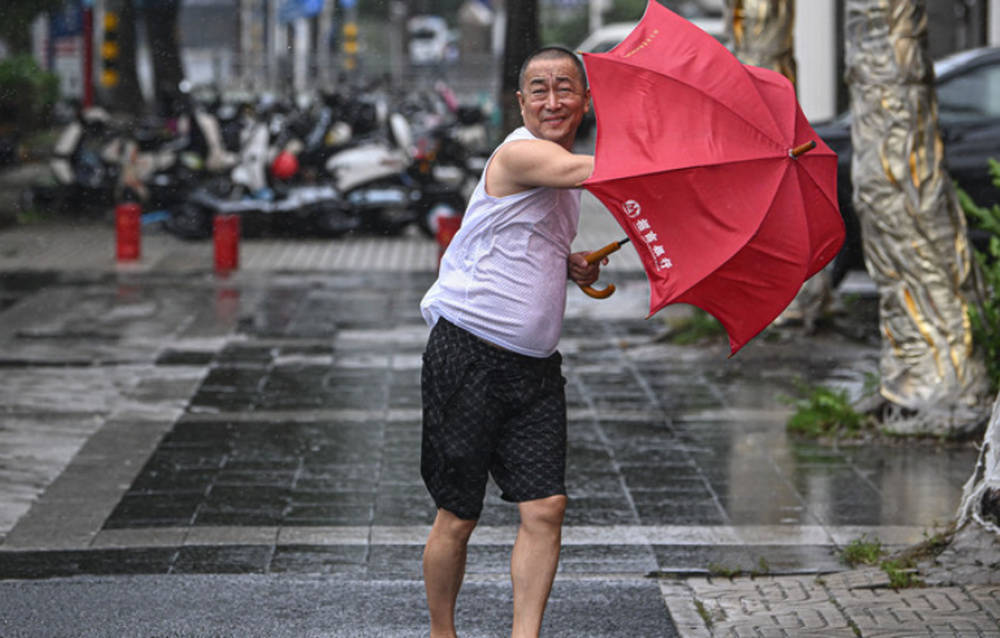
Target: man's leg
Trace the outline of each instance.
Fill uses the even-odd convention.
[[[430,638],[455,638],[454,612],[457,598],[464,576],[468,541],[477,521],[462,519],[443,509],[438,509],[434,523],[426,544],[423,556],[423,569],[426,593],[431,622]]]
[[[567,500],[566,495],[556,495],[550,497],[518,503],[521,520],[511,559],[511,575],[513,587],[514,606],[512,638],[535,638],[539,635],[543,615],[557,568],[561,542],[561,528]]]

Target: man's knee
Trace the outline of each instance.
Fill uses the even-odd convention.
[[[438,533],[456,541],[463,542],[467,542],[471,535],[478,521],[475,519],[464,519],[460,518],[453,513],[440,507],[434,522],[433,530]]]
[[[522,525],[531,528],[559,528],[562,524],[567,503],[567,497],[563,495],[556,495],[548,497],[524,502],[519,504]]]

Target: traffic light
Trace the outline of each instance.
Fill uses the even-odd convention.
[[[109,11],[104,14],[104,26],[103,43],[101,48],[102,58],[102,69],[101,80],[104,87],[112,88],[118,85],[120,77],[119,72],[120,46],[118,40],[119,15],[115,12]]]
[[[352,21],[348,21],[343,24],[342,32],[343,36],[342,49],[345,55],[344,60],[344,67],[348,70],[353,70],[356,65],[356,56],[358,52],[358,45],[357,41],[358,29],[356,22]]]

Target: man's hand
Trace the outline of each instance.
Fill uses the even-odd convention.
[[[587,264],[586,257],[592,251],[584,251],[571,254],[568,259],[568,277],[577,284],[583,286],[591,285],[599,279],[600,269],[600,265],[609,263],[607,257],[597,263],[591,264]]]

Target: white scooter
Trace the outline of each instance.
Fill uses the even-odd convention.
[[[387,117],[387,134],[369,136],[333,155],[326,161],[325,168],[332,182],[352,210],[356,212],[363,227],[382,234],[396,235],[418,218],[414,208],[421,196],[418,186],[406,172],[413,162],[414,152],[410,125],[401,114],[393,113]]]

